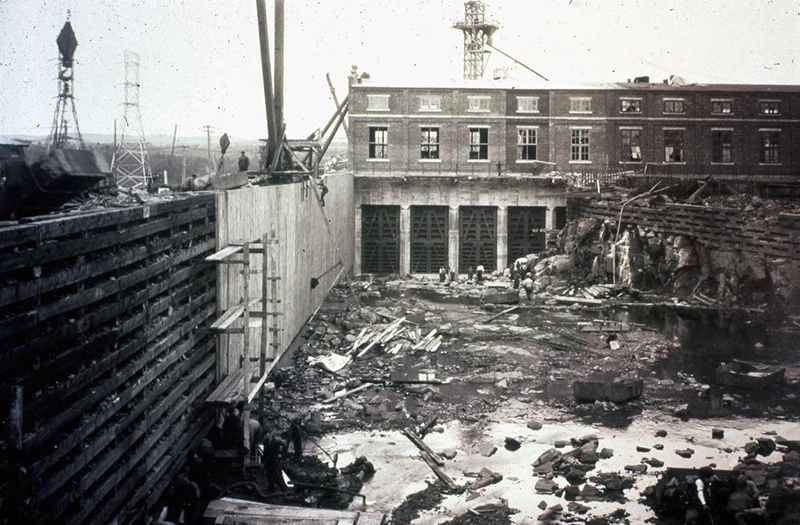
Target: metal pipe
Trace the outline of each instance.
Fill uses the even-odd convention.
[[[277,128],[274,111],[274,101],[272,85],[272,78],[266,10],[265,0],[256,0],[259,34],[262,71],[268,130],[267,149],[267,165],[270,165],[271,160],[277,146]]]
[[[276,124],[279,126],[283,125],[284,76],[284,0],[275,0],[275,53],[274,76],[274,103]]]

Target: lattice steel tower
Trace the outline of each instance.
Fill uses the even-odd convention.
[[[477,80],[483,77],[490,51],[485,49],[486,44],[491,45],[492,34],[499,29],[498,23],[485,19],[485,4],[479,0],[465,1],[465,20],[455,22],[453,28],[461,30],[464,36],[464,50],[463,77],[467,80]]]
[[[50,135],[48,139],[48,152],[52,149],[61,149],[71,147],[83,148],[83,140],[79,129],[74,94],[74,56],[78,43],[71,25],[68,13],[68,18],[56,40],[59,51],[58,68],[58,74],[59,92]]]
[[[121,136],[112,161],[112,170],[118,185],[127,188],[147,188],[152,178],[139,104],[139,54],[126,51],[124,55],[125,59],[125,81],[124,88],[125,92],[124,113]]]

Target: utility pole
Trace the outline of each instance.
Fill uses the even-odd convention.
[[[175,148],[177,132],[177,124],[175,124],[172,145],[171,152],[168,165],[169,175],[170,177],[174,178],[172,170],[172,165],[175,152]]]

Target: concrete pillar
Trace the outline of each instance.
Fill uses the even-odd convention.
[[[502,272],[508,265],[508,210],[507,206],[497,206],[497,269]]]
[[[401,205],[400,218],[400,271],[401,275],[406,275],[410,273],[411,269],[410,222],[410,205]]]
[[[358,203],[355,207],[354,219],[355,233],[354,243],[353,266],[354,275],[362,275],[362,205]]]
[[[449,239],[448,254],[450,267],[453,268],[456,273],[462,273],[458,263],[459,261],[459,226],[458,205],[451,205],[449,208],[449,234],[448,241]]]
[[[555,207],[552,205],[547,205],[546,219],[545,224],[545,230],[551,230],[555,228]]]

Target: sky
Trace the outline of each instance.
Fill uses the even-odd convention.
[[[213,125],[216,135],[226,131],[233,141],[266,137],[266,123],[255,0],[217,1],[193,0],[0,0],[0,135],[48,135],[57,93],[57,51],[55,40],[69,12],[79,45],[76,54],[76,98],[81,132],[111,134],[123,111],[124,51],[140,54],[140,106],[145,134],[171,135],[177,123],[179,136],[202,136],[204,125]],[[619,81],[648,74],[655,82],[676,73],[690,82],[721,83],[800,84],[800,4],[794,0],[488,0],[487,16],[501,24],[493,44],[558,83]],[[335,110],[324,75],[330,73],[341,99],[347,92],[347,75],[353,63],[379,83],[442,84],[462,79],[462,35],[451,26],[464,15],[462,0],[286,0],[285,119],[289,138],[304,137],[325,124]],[[512,74],[519,85],[544,86],[537,77],[518,68]],[[486,72],[511,63],[493,52]],[[271,39],[274,1],[266,0]]]

